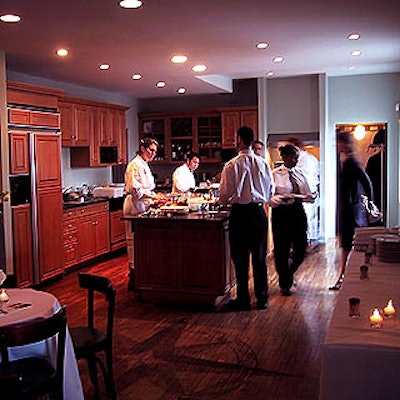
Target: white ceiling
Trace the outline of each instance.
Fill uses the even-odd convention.
[[[196,63],[208,64],[205,79],[216,78],[226,82],[232,79],[264,77],[268,71],[274,71],[276,78],[307,74],[326,73],[332,76],[358,74],[396,72],[400,71],[400,5],[396,0],[335,0],[143,0],[143,7],[135,10],[122,9],[115,0],[1,0],[0,14],[15,13],[23,17],[20,23],[11,25],[0,22],[0,49],[6,52],[7,68],[14,71],[120,93],[138,98],[177,96],[176,89],[184,86],[189,94],[206,94],[222,92],[221,88],[209,84],[198,78],[191,68]],[[171,55],[184,52],[190,59],[185,65],[175,65],[170,62]],[[64,60],[55,57],[55,50],[62,46],[70,49],[70,56]],[[257,50],[255,46],[258,41],[267,41],[270,46],[265,50]],[[347,35],[353,32],[361,33],[359,41],[347,41]],[[272,63],[272,57],[283,55],[286,61],[278,65]],[[112,65],[108,71],[100,71],[98,67],[103,61]],[[167,85],[163,90],[154,87],[158,80],[165,80]],[[132,73],[141,73],[144,77],[139,81],[132,81]],[[361,50],[361,57],[350,56],[351,50]],[[356,67],[350,72],[349,67]]]

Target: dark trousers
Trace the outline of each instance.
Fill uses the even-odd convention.
[[[268,284],[266,258],[266,247],[267,217],[263,205],[252,203],[244,205],[233,205],[229,220],[229,234],[231,257],[235,266],[237,285],[237,300],[246,304],[250,302],[250,297],[248,284],[249,276],[249,271],[250,253],[252,258],[254,285],[254,289],[257,301],[261,303],[267,301],[268,297]]]
[[[307,219],[302,205],[299,201],[291,205],[282,205],[272,209],[272,229],[274,244],[274,256],[276,269],[279,276],[279,286],[283,289],[290,289],[293,284],[293,275],[304,260],[305,253],[307,246]],[[290,258],[290,252],[292,248],[292,255]]]

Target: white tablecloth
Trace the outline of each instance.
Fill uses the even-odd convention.
[[[4,326],[37,318],[46,318],[50,316],[61,307],[57,299],[49,293],[30,289],[6,289],[9,296],[9,301],[3,305],[3,311],[8,313],[0,312],[0,326]],[[76,359],[70,335],[67,328],[65,349],[64,368],[64,400],[82,400],[84,399],[82,386]],[[17,359],[29,356],[35,356],[49,358],[55,366],[56,356],[56,344],[55,340],[47,340],[47,341],[12,349],[10,351],[10,360]],[[13,305],[19,304],[27,306],[22,308],[14,308]]]
[[[344,283],[338,295],[339,296],[328,331],[322,346],[322,363],[320,379],[320,400],[383,400],[400,399],[400,264],[380,262],[374,255],[368,269],[369,280],[360,280],[360,266],[364,264],[365,258],[364,253],[353,251],[350,256]],[[378,329],[371,328],[369,317],[372,309],[376,307],[383,310],[390,298],[397,309],[397,315],[390,319],[384,319],[382,328]],[[356,297],[360,299],[360,318],[349,318],[349,297]]]

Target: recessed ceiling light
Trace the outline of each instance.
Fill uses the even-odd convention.
[[[119,3],[119,5],[123,8],[134,9],[138,8],[142,6],[142,1],[138,0],[121,0]]]
[[[266,76],[269,77],[271,77],[275,75],[273,71],[268,71],[270,72],[267,72]]]
[[[358,40],[360,38],[360,34],[356,33],[352,33],[348,35],[347,38],[349,40]]]
[[[175,55],[171,58],[171,62],[176,63],[185,63],[188,59],[188,57],[184,55]]]
[[[361,55],[361,51],[359,50],[355,50],[350,53],[352,56],[359,56]]]
[[[137,73],[135,74],[133,74],[131,78],[134,80],[140,80],[142,77],[142,75]]]
[[[284,57],[282,56],[277,56],[273,58],[273,62],[276,63],[282,63],[284,61]]]
[[[160,81],[156,83],[156,86],[159,88],[164,88],[166,86],[166,82],[162,81]]]
[[[69,53],[69,51],[67,49],[61,48],[57,50],[56,54],[61,57],[64,57],[68,55]]]
[[[264,42],[260,42],[256,44],[256,48],[259,49],[266,49],[269,45],[268,43]]]
[[[202,64],[197,64],[192,67],[192,70],[195,72],[204,72],[207,68],[207,66]]]
[[[15,23],[20,22],[21,18],[20,16],[12,14],[3,14],[5,15],[1,15],[0,18],[1,21],[7,23]]]
[[[180,94],[184,94],[186,91],[186,89],[182,87],[180,88],[176,91]]]
[[[110,67],[110,65],[105,63],[101,64],[99,66],[100,71],[101,70],[108,70]]]
[[[347,69],[350,71],[352,71],[356,69],[356,67],[355,66],[351,66]]]

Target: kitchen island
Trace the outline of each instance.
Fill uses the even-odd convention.
[[[124,218],[131,221],[134,234],[134,275],[135,289],[141,299],[146,300],[214,307],[224,302],[229,296],[231,290],[235,283],[234,268],[230,258],[228,231],[228,221],[229,213],[224,211],[213,214],[197,212],[181,214],[165,213],[126,217]]]

